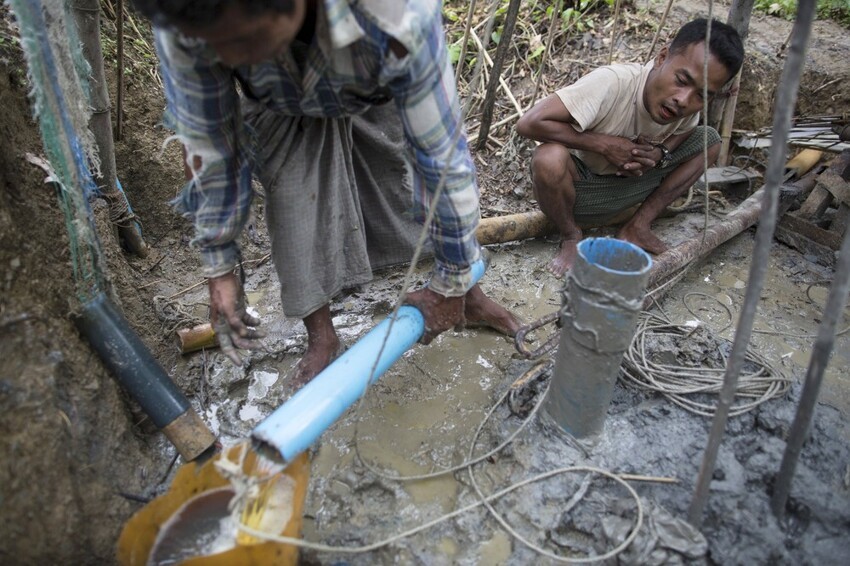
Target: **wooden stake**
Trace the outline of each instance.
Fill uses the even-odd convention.
[[[113,134],[110,115],[110,103],[106,84],[100,38],[100,7],[99,0],[77,0],[73,5],[73,12],[83,49],[83,53],[91,68],[92,73],[90,78],[91,104],[93,109],[89,124],[95,139],[100,160],[100,174],[95,180],[103,198],[110,204],[110,219],[115,223],[119,234],[129,251],[140,257],[146,257],[148,251],[134,220],[128,215],[126,198],[118,188]]]
[[[780,520],[784,518],[786,505],[802,446],[809,432],[824,373],[832,351],[837,323],[844,312],[844,308],[850,287],[850,230],[844,236],[839,255],[838,264],[823,313],[823,320],[818,331],[796,415],[790,430],[786,447],[774,488],[771,504],[774,515]]]
[[[484,105],[479,130],[479,138],[477,144],[477,150],[485,149],[492,120],[496,93],[501,75],[501,70],[512,43],[512,38],[517,18],[521,0],[510,0],[503,29],[494,59],[493,68],[484,99]]]

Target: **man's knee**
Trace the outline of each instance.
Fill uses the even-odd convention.
[[[536,148],[532,157],[531,167],[532,177],[535,185],[558,185],[566,179],[572,179],[575,169],[575,165],[568,149],[559,144],[545,143]]]

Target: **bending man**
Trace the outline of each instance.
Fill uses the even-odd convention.
[[[329,304],[337,291],[370,280],[376,245],[383,248],[381,263],[410,259],[410,245],[415,239],[401,210],[408,208],[419,221],[445,178],[429,236],[437,266],[428,286],[411,294],[407,300],[422,310],[426,323],[425,344],[442,331],[470,320],[512,335],[520,323],[471,283],[470,267],[482,254],[474,234],[479,218],[478,192],[444,42],[439,1],[397,2],[373,0],[136,0],[136,5],[153,20],[170,116],[184,148],[193,180],[181,196],[182,211],[193,220],[210,291],[212,322],[223,344],[244,348],[257,347],[257,321],[245,312],[241,285],[233,271],[239,260],[237,238],[247,220],[251,199],[252,158],[267,194],[266,209],[274,261],[281,282],[284,313],[304,319],[309,345],[293,376],[297,386],[309,380],[331,362],[340,344],[332,323]],[[406,160],[412,161],[413,179],[409,204],[398,197]],[[248,129],[255,133],[258,151],[249,151]],[[233,346],[224,350],[237,363],[242,363]],[[237,83],[245,100],[242,112]]]

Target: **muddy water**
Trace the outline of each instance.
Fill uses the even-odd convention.
[[[415,346],[369,391],[358,408],[347,411],[314,446],[311,481],[304,524],[304,538],[333,545],[356,546],[382,540],[477,500],[465,471],[418,482],[399,482],[376,475],[355,457],[355,439],[365,462],[390,476],[424,474],[456,465],[464,460],[475,430],[492,403],[526,367],[510,341],[487,331],[470,330],[442,335],[430,347]],[[680,517],[686,511],[710,421],[684,413],[657,396],[639,394],[619,384],[602,439],[590,459],[602,468],[679,478],[680,484],[642,487],[642,495],[663,504]],[[273,275],[249,277],[250,300],[271,333],[268,354],[254,355],[248,373],[216,362],[209,378],[210,397],[206,418],[217,423],[224,440],[247,435],[254,425],[290,395],[285,375],[304,349],[304,326],[282,317]],[[752,344],[769,361],[798,382],[805,373],[813,338],[797,338],[786,334],[812,334],[817,330],[825,289],[815,287],[806,298],[807,284],[829,277],[830,273],[778,244],[772,253],[766,291],[760,304],[756,329],[785,334],[754,334]],[[768,548],[754,560],[769,556],[776,533],[763,525],[745,536],[735,518],[765,517],[763,477],[777,469],[783,445],[776,437],[762,438],[748,428],[754,417],[742,417],[729,423],[737,435],[732,448],[723,448],[719,466],[727,475],[714,502],[730,512],[722,524],[706,527],[715,555],[733,562],[743,557],[724,555],[725,547]],[[401,562],[486,564],[539,562],[540,557],[516,542],[480,509],[367,555],[304,554],[320,563],[372,564]],[[735,324],[743,301],[753,237],[749,232],[725,245],[678,283],[661,303],[674,323],[700,318],[716,331],[729,323],[728,306]],[[543,269],[556,248],[555,241],[535,241],[492,247],[493,258],[481,286],[528,322],[559,309],[561,283]],[[525,535],[550,548],[553,540],[585,540],[587,545],[572,549],[578,556],[617,545],[603,538],[600,523],[563,523],[560,512],[572,489],[560,481],[528,487],[497,505]],[[541,422],[535,422],[505,451],[475,471],[488,493],[532,474],[581,461],[582,457]],[[386,315],[395,300],[401,280],[401,271],[388,273],[365,288],[345,294],[332,307],[336,325],[348,345]],[[844,372],[850,353],[850,336],[839,337],[822,392],[822,402],[839,410],[841,424],[850,412],[850,386]],[[824,446],[805,467],[835,486],[845,472],[842,450]],[[479,441],[478,453],[494,445],[517,427],[517,419],[502,407]],[[757,418],[761,426],[783,431],[793,416],[794,400],[769,402]],[[702,218],[680,219],[662,224],[661,235],[672,244],[695,236]],[[820,424],[814,427],[847,440],[850,427]],[[808,475],[800,473],[808,492],[819,498],[825,489]],[[590,499],[600,507],[591,515],[619,506]],[[812,528],[816,535],[829,541],[829,533]],[[764,452],[756,465],[752,450]],[[425,280],[427,269],[417,272],[418,281]],[[685,294],[701,292],[715,300]],[[553,551],[570,552],[556,543]],[[615,490],[604,497],[623,497]]]

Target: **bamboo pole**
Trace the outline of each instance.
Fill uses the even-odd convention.
[[[508,84],[503,77],[499,76],[499,84],[517,111],[520,117],[523,115],[523,109],[516,99]],[[479,49],[482,55],[481,55],[483,62],[493,67],[494,63],[484,48],[479,38],[473,34],[472,37]],[[486,72],[486,66],[480,68]]]
[[[779,191],[784,173],[784,154],[802,72],[806,49],[814,15],[816,0],[800,0],[790,48],[779,85],[773,124],[774,142],[766,172],[764,210],[758,228],[745,297],[716,410],[696,484],[695,494],[690,506],[688,515],[690,523],[696,527],[700,527],[720,445],[728,418],[729,410],[734,400],[738,379],[751,336],[755,314],[764,283],[769,255],[776,225],[779,202]]]
[[[460,55],[456,67],[455,81],[456,85],[459,85],[462,71],[465,60],[467,49],[467,45],[471,30],[471,25],[475,8],[476,6],[477,0],[472,0],[469,7],[462,42]]]
[[[540,67],[536,77],[534,90],[528,106],[529,110],[536,103],[539,92],[543,74],[546,64],[550,55],[556,33],[555,32],[562,10],[563,0],[558,0],[553,11],[549,26],[547,42],[544,52],[541,58]]]
[[[468,88],[468,96],[463,108],[464,115],[468,115],[471,111],[475,97],[473,96],[478,87],[479,80],[486,71],[484,64],[485,59],[489,58],[486,52],[486,46],[489,42],[493,27],[495,23],[495,14],[502,0],[491,0],[490,10],[489,10],[483,35],[483,44],[473,28],[471,36],[475,41],[479,51],[475,67],[473,71],[473,76]]]
[[[662,30],[665,25],[674,0],[668,0],[668,1],[655,34],[654,35],[649,49],[645,56],[647,62],[653,58],[655,49]]]
[[[540,211],[521,213],[497,217],[482,219],[476,231],[476,237],[481,245],[486,245],[526,239],[546,235],[554,232],[556,228],[552,222]]]
[[[793,171],[795,177],[801,177],[814,168],[824,155],[824,151],[809,148],[803,150],[789,160],[785,167],[786,171],[789,172]]]
[[[737,103],[738,93],[740,86],[742,70],[739,70],[734,79],[730,91],[729,99],[725,99],[720,103],[722,111],[722,118],[720,128],[721,146],[717,161],[719,166],[725,166],[729,164],[729,158],[731,143],[731,135],[734,123],[735,112]]]
[[[492,73],[486,90],[479,130],[479,137],[476,148],[481,151],[486,145],[492,120],[496,93],[501,77],[501,70],[512,43],[512,37],[518,15],[521,0],[510,0],[503,29],[494,59]]]
[[[721,166],[728,165],[733,125],[741,79],[742,70],[739,70],[730,89],[731,95],[728,99],[716,99],[712,105],[710,116],[706,118],[706,124],[720,122],[721,148],[717,162]],[[727,24],[736,29],[743,42],[747,39],[750,19],[755,0],[733,0],[727,18]]]
[[[191,328],[177,330],[178,339],[181,353],[188,353],[218,346],[218,341],[211,324],[207,323],[203,323]]]
[[[115,22],[116,20],[117,36],[116,87],[116,140],[120,142],[123,138],[123,117],[124,95],[124,0],[117,0]]]
[[[619,21],[619,17],[621,6],[622,0],[616,0],[614,17],[612,27],[611,40],[611,44],[608,57],[607,64],[611,65],[613,60],[613,56],[615,48]]]
[[[105,77],[100,38],[100,7],[99,0],[75,0],[73,11],[83,49],[83,53],[91,68],[90,87],[90,96],[93,109],[89,124],[96,141],[100,162],[100,174],[95,180],[104,199],[110,204],[110,219],[116,226],[119,234],[130,252],[142,257],[147,256],[147,248],[132,216],[128,210],[128,205],[125,197],[118,188],[113,135],[110,114],[110,102]]]

